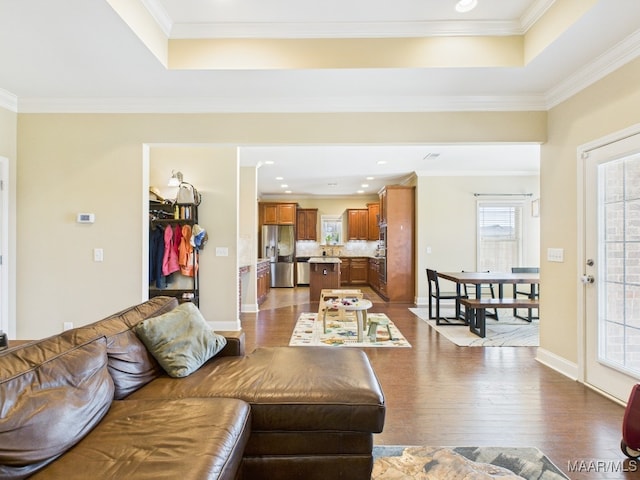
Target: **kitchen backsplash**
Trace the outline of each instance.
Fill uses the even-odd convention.
[[[296,257],[307,257],[322,256],[322,252],[326,250],[326,255],[333,256],[356,257],[366,257],[375,256],[378,246],[378,241],[350,241],[342,245],[338,245],[326,246],[322,245],[318,242],[308,241],[298,241],[296,244]]]

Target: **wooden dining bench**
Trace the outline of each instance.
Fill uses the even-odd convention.
[[[523,298],[462,298],[458,301],[465,307],[465,321],[469,326],[470,330],[477,335],[484,338],[486,334],[486,309],[509,308],[509,309],[520,308],[539,308],[539,299]]]

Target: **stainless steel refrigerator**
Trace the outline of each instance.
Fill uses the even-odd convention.
[[[270,262],[271,274],[271,287],[294,287],[295,244],[294,227],[291,225],[264,225],[262,228],[262,242],[264,258],[268,258]]]

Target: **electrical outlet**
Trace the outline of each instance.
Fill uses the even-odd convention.
[[[93,256],[94,262],[102,262],[104,257],[103,256],[103,249],[101,248],[94,248],[93,252]]]

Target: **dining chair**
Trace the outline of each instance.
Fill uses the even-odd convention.
[[[457,325],[465,323],[455,322],[452,323],[450,318],[441,317],[440,312],[440,300],[457,300],[461,298],[468,298],[468,296],[464,294],[458,295],[457,291],[449,292],[441,292],[437,271],[427,268],[429,302],[429,319],[436,319],[436,325],[441,325],[440,321],[445,320],[447,325]],[[435,317],[433,314],[433,304],[435,300]]]
[[[537,289],[535,284],[514,284],[513,293],[514,300],[519,295],[525,295],[529,298],[534,299],[539,297],[539,285]],[[512,273],[539,273],[539,267],[512,267]],[[529,307],[528,311],[528,315],[525,317],[518,315],[518,309],[513,309],[513,313],[514,317],[523,319],[530,322],[534,319],[539,319],[539,313],[534,317],[532,313],[533,309]],[[526,287],[529,289],[522,289]]]

